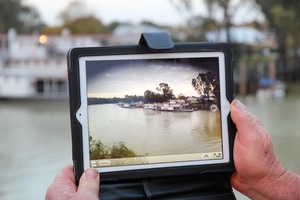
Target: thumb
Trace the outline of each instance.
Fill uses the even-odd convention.
[[[235,138],[234,147],[234,157],[236,169],[238,173],[238,177],[243,179],[250,178],[254,181],[256,177],[257,178],[265,177],[268,173],[272,167],[277,161],[276,155],[275,155],[270,137],[268,133],[259,120],[259,119],[249,112],[245,106],[237,100],[234,100],[231,104],[231,117],[237,128],[237,133]]]
[[[100,187],[100,177],[99,172],[95,169],[94,169],[90,168],[92,169],[87,169],[82,175],[79,182],[78,191],[77,195],[80,197],[84,197],[83,199],[99,199],[98,195]],[[80,199],[82,198],[78,198]]]
[[[231,117],[236,126],[238,132],[237,137],[240,141],[241,142],[249,144],[250,142],[255,143],[261,141],[262,137],[268,137],[268,133],[267,132],[264,128],[262,124],[257,117],[252,114],[248,110],[240,101],[236,100],[234,100],[231,104]]]

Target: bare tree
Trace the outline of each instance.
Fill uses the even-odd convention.
[[[195,89],[201,98],[209,98],[209,96],[214,95],[214,90],[217,86],[219,84],[217,78],[217,77],[213,72],[210,72],[206,73],[199,73],[197,77],[198,78],[192,79],[192,85]]]
[[[62,20],[63,24],[67,24],[77,19],[86,17],[89,15],[87,9],[86,10],[86,5],[83,0],[72,0],[67,7],[60,13],[58,17]]]
[[[200,35],[200,39],[208,31],[224,29],[226,30],[227,40],[229,42],[231,41],[230,32],[233,23],[232,22],[233,18],[237,12],[236,12],[243,4],[240,3],[240,0],[180,0],[182,1],[174,0],[170,0],[171,2],[182,15],[186,18],[187,22],[187,27],[190,33],[191,33],[195,36],[196,34]],[[202,9],[202,14],[199,9],[200,7],[205,9]]]

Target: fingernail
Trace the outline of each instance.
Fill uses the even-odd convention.
[[[246,106],[243,105],[239,100],[235,99],[232,103],[233,106],[236,110],[241,111],[245,111],[246,110]]]
[[[89,178],[94,179],[98,179],[99,177],[99,172],[95,169],[87,169],[85,172],[86,176]]]

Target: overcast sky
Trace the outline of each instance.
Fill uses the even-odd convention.
[[[193,60],[185,59],[170,59],[162,61],[163,60],[148,60],[144,61],[140,60],[124,60],[118,61],[114,60],[104,61],[91,61],[87,63],[88,95],[90,97],[102,97],[106,98],[123,97],[126,95],[134,95],[143,96],[145,91],[149,90],[153,92],[158,92],[156,89],[160,83],[166,83],[173,89],[173,93],[176,97],[180,94],[187,96],[199,96],[192,85],[192,79],[196,79],[199,73],[206,73],[209,71],[213,71],[218,73],[218,58],[203,58],[191,59]]]
[[[181,0],[83,0],[86,4],[85,10],[98,17],[104,24],[108,24],[114,21],[138,23],[141,21],[146,20],[162,25],[177,25],[186,23],[186,18],[188,18],[191,13],[188,14],[183,12],[179,12],[173,4]],[[36,8],[39,12],[44,22],[50,26],[60,25],[60,22],[57,17],[61,11],[65,10],[72,0],[52,0],[48,1],[42,0],[23,0],[25,4],[28,4]],[[233,12],[236,12],[236,17],[234,18],[234,22],[239,23],[243,23],[251,21],[256,18],[261,19],[262,17],[258,10],[260,9],[252,3],[248,3],[242,0],[235,0],[235,1],[239,8],[242,4],[243,9],[235,9],[234,7]],[[201,4],[201,0],[196,2],[195,6],[197,13],[206,13],[205,6]],[[221,11],[214,13],[222,15]],[[240,1],[243,3],[238,3]]]
[[[139,66],[132,69],[130,66],[126,67],[123,66],[114,68],[109,68],[95,76],[91,82],[88,87],[89,92],[89,96],[94,97],[102,97],[106,98],[119,97],[125,97],[125,95],[134,95],[143,96],[145,91],[148,90],[158,93],[157,92],[156,88],[159,87],[159,83],[167,83],[173,90],[173,94],[177,96],[181,93],[187,96],[196,96],[198,95],[191,83],[193,78],[196,78],[200,72],[206,72],[192,67],[188,67],[164,65],[164,66],[156,65],[158,66],[152,66],[151,69],[145,68]]]
[[[140,22],[142,20],[150,20],[157,23],[162,24],[176,25],[184,22],[183,16],[179,14],[174,5],[172,5],[170,0],[84,0],[87,6],[86,9],[99,18],[102,22],[106,24],[111,22],[115,20],[126,22],[130,21],[136,23]],[[42,18],[47,25],[60,25],[57,17],[61,11],[66,9],[66,8],[72,0],[53,0],[49,1],[41,0],[23,0],[25,3],[37,8]]]

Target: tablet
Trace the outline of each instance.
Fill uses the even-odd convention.
[[[154,51],[140,45],[90,48],[76,48],[69,51],[69,81],[73,155],[75,170],[79,177],[85,169],[92,167],[97,169],[101,174],[101,180],[110,180],[180,175],[193,173],[197,174],[212,171],[233,170],[232,146],[234,135],[234,128],[230,118],[230,103],[233,99],[232,65],[231,65],[232,55],[229,44],[199,43],[187,43],[183,44],[175,44],[173,49],[165,51]]]

